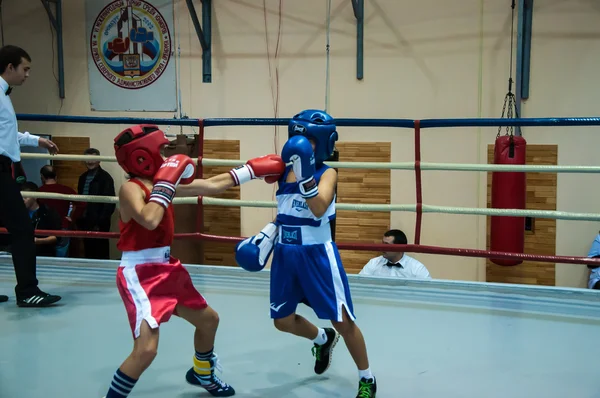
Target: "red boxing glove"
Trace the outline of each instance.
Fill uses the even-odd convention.
[[[171,204],[176,192],[176,187],[180,184],[189,184],[195,179],[196,167],[194,161],[186,155],[178,154],[167,158],[153,178],[154,186],[151,193],[149,201],[157,203],[166,208]]]
[[[240,185],[253,179],[258,178],[264,178],[269,183],[273,183],[277,181],[284,172],[286,166],[281,157],[273,154],[251,159],[244,165],[229,171],[234,181],[235,185]]]
[[[280,179],[282,174],[277,174],[279,175],[268,176],[264,178],[264,181],[268,183],[268,184],[272,184],[276,182]]]

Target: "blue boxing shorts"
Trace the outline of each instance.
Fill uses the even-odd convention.
[[[286,317],[296,312],[297,305],[302,302],[308,304],[319,318],[334,321],[341,322],[344,307],[351,321],[355,319],[347,277],[341,261],[337,247],[332,241],[325,243],[306,245],[299,245],[276,243],[274,250],[270,274],[270,298],[271,318],[277,319]]]

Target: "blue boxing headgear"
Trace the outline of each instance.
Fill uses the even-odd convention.
[[[332,116],[325,112],[320,110],[309,109],[301,112],[292,118],[288,126],[288,139],[297,135],[301,135],[306,137],[315,141],[315,148],[314,152],[316,165],[320,165],[330,157],[333,152],[335,143],[338,139],[335,121]]]

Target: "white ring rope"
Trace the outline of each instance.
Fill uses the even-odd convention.
[[[80,161],[97,161],[116,162],[116,157],[112,156],[86,155],[81,155],[59,154],[53,155],[41,153],[21,153],[21,159],[42,159],[57,160]]]
[[[421,170],[435,171],[464,171],[499,172],[503,171],[510,172],[538,172],[561,173],[600,173],[600,166],[569,166],[547,165],[513,165],[479,164],[441,163],[420,162],[420,166]],[[415,162],[324,162],[329,166],[335,168],[365,169],[415,170]],[[99,161],[116,162],[116,158],[111,156],[77,155],[53,155],[34,153],[21,153],[22,159],[44,159],[78,161]],[[202,166],[222,166],[235,167],[243,164],[247,161],[241,160],[234,160],[214,159],[202,158]]]
[[[579,213],[559,211],[507,209],[470,208],[426,205],[422,205],[422,213],[436,213],[470,215],[501,216],[514,216],[569,220],[600,221],[600,213]],[[22,191],[23,197],[28,197],[66,200],[83,202],[112,203],[118,204],[118,197],[79,195],[68,195],[52,193]],[[356,204],[340,203],[335,205],[338,210],[371,211],[382,212],[395,211],[416,212],[418,207],[414,204]],[[276,208],[277,203],[270,201],[252,201],[202,197],[202,204],[235,207]],[[198,197],[175,197],[173,204],[198,204]]]

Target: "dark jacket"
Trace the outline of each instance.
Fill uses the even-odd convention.
[[[54,210],[43,204],[39,204],[39,207],[31,217],[32,224],[35,230],[56,230],[60,231],[62,228],[62,221],[60,215]],[[36,245],[36,255],[41,256],[56,257],[56,244],[45,244],[43,245]],[[37,236],[40,238],[44,238],[49,236]],[[58,237],[57,245],[59,243],[61,238]]]
[[[78,227],[83,230],[92,230],[97,229],[101,231],[108,231],[110,228],[111,217],[117,205],[109,203],[93,203],[91,202],[86,204],[80,219],[77,222]],[[115,197],[114,181],[110,174],[104,170],[99,166],[93,179],[90,184],[88,195],[97,196],[108,196]],[[82,195],[86,180],[89,170],[80,176],[78,183],[78,194]]]

